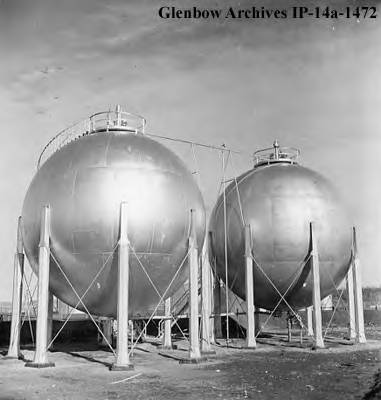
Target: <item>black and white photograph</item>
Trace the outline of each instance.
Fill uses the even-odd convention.
[[[146,400],[150,399],[363,400],[381,399],[381,8],[380,0],[0,0],[0,210],[0,400]]]

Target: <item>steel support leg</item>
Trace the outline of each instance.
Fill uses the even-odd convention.
[[[104,336],[100,335],[100,346],[104,347],[108,347],[110,343],[111,346],[112,344],[113,324],[113,319],[111,318],[101,319],[101,329]]]
[[[172,350],[172,346],[171,327],[172,322],[171,317],[171,298],[169,297],[165,300],[164,305],[164,313],[166,318],[164,322],[164,326],[163,345],[163,349],[168,350]]]
[[[53,313],[54,297],[52,293],[50,292],[49,291],[48,308],[48,317],[47,336],[47,345],[49,346],[50,342],[51,343],[53,336]],[[53,345],[53,343],[48,349],[46,350],[52,349]]]
[[[201,357],[199,342],[199,330],[198,326],[199,322],[198,301],[198,272],[199,268],[198,261],[198,252],[195,228],[195,210],[191,210],[191,231],[189,239],[189,290],[190,294],[189,305],[189,332],[190,338],[189,359],[200,359]]]
[[[59,299],[57,299],[58,316],[60,320],[65,320],[67,316],[69,313],[69,306],[63,302]]]
[[[363,302],[362,290],[361,271],[360,261],[358,255],[356,231],[353,226],[353,249],[352,266],[353,270],[355,310],[356,338],[356,343],[366,343],[365,330],[364,325]]]
[[[262,326],[260,316],[260,308],[255,307],[254,319],[255,323],[254,322],[255,328],[255,336],[257,336],[261,330],[262,328]]]
[[[210,322],[211,322],[210,316],[211,312],[211,298],[210,275],[211,270],[209,262],[206,251],[206,245],[204,248],[204,256],[201,261],[201,281],[202,289],[201,287],[202,303],[202,325],[201,332],[202,330],[201,352],[204,354],[215,354],[211,347],[211,326]]]
[[[218,275],[214,274],[214,286],[213,290],[214,306],[214,328],[215,338],[222,338],[222,329],[221,308],[221,303],[222,299],[221,292],[221,286],[220,279],[216,276]]]
[[[307,320],[307,324],[308,336],[314,336],[313,323],[313,306],[311,306],[306,308]]]
[[[36,329],[36,349],[33,361],[25,364],[28,367],[41,368],[54,366],[54,363],[49,362],[47,356],[48,322],[49,290],[50,251],[50,206],[44,206],[42,212],[40,237],[39,250],[38,288],[38,305]]]
[[[22,234],[22,220],[20,216],[18,220],[17,237],[17,246],[14,258],[13,292],[12,297],[12,318],[10,336],[10,341],[7,358],[24,359],[20,351],[21,316],[22,306],[23,281],[24,273],[24,260]]]
[[[208,261],[209,269],[208,285],[209,289],[209,306],[210,314],[215,313],[215,306],[216,302],[214,297],[215,293],[214,287],[215,281],[214,273],[211,262],[210,255],[213,254],[212,247],[212,232],[209,231],[208,234],[206,252],[207,250],[206,256]],[[216,344],[215,337],[215,317],[211,317],[210,320],[209,335],[210,333],[210,344]]]
[[[209,330],[210,340],[209,338],[210,344],[215,344],[215,325],[214,320],[215,320],[211,315],[214,309],[214,304],[213,287],[214,277],[212,269],[209,260],[209,275],[208,280],[209,300],[210,320],[209,318],[210,324]]]
[[[288,314],[287,319],[287,330],[288,342],[290,343],[292,340],[292,325],[291,316],[292,315]]]
[[[351,264],[347,274],[346,281],[346,285],[348,301],[348,315],[349,319],[348,330],[348,338],[352,340],[356,339],[356,326],[355,299],[354,295],[353,272],[353,266],[351,262]]]
[[[318,248],[317,241],[314,229],[314,223],[311,222],[310,225],[311,249],[312,274],[313,280],[313,304],[314,336],[315,340],[314,347],[315,349],[324,348],[324,344],[322,332],[322,325],[321,304],[320,281],[320,274],[319,261]]]
[[[247,315],[246,346],[249,348],[256,348],[255,329],[255,318],[254,293],[253,270],[253,263],[251,247],[251,237],[250,226],[246,224],[245,229],[245,277],[246,299]]]
[[[129,253],[128,230],[128,210],[126,202],[122,202],[120,208],[120,233],[118,259],[118,295],[117,318],[117,347],[116,362],[111,366],[111,370],[115,371],[128,370],[133,368],[133,366],[130,362],[128,344],[128,328],[129,296]]]

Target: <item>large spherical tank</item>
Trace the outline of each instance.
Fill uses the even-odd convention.
[[[190,209],[196,210],[195,224],[198,245],[202,246],[205,230],[205,210],[201,194],[191,174],[180,159],[167,148],[144,135],[124,132],[109,131],[91,134],[70,142],[54,153],[39,169],[30,185],[23,204],[23,237],[26,254],[34,271],[38,274],[38,258],[41,212],[43,206],[49,203],[51,211],[51,233],[50,290],[56,296],[73,307],[78,303],[78,299],[56,264],[57,261],[80,296],[84,294],[94,279],[94,283],[83,299],[86,306],[93,314],[116,317],[118,256],[117,245],[119,234],[120,203],[126,201],[128,209],[128,238],[131,246],[130,255],[130,279],[129,312],[133,315],[144,315],[153,310],[159,300],[158,291],[162,296],[187,254],[190,225]],[[187,262],[185,262],[166,296],[171,295],[187,278]],[[104,264],[104,270],[96,276]],[[156,286],[155,290],[149,280]]]
[[[307,262],[310,251],[310,221],[314,222],[314,232],[317,240],[320,265],[320,281],[322,298],[335,291],[335,286],[343,280],[349,268],[351,257],[351,225],[338,194],[330,182],[318,173],[294,163],[279,162],[271,164],[259,166],[241,175],[226,188],[226,225],[228,284],[239,297],[245,298],[245,248],[244,223],[250,225],[252,254],[254,261],[254,279],[255,305],[267,309],[273,309],[281,298],[277,291],[285,295],[286,302],[296,309],[312,305],[312,280],[310,258]],[[222,194],[216,204],[212,213],[210,222],[211,240],[211,262],[215,263],[218,275],[225,281],[224,203]],[[281,301],[280,308],[287,309],[286,303]]]

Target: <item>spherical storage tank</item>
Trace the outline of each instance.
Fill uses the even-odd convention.
[[[59,135],[46,148],[42,155],[46,160],[39,168],[30,185],[23,204],[23,239],[26,254],[34,271],[38,274],[38,256],[41,214],[42,207],[49,203],[51,211],[51,236],[50,289],[53,294],[69,305],[76,306],[78,299],[57,266],[57,261],[81,297],[96,276],[94,284],[84,297],[84,302],[92,314],[116,317],[118,254],[116,247],[119,235],[120,203],[126,201],[128,209],[128,237],[131,245],[130,258],[130,281],[129,312],[134,315],[146,315],[154,309],[159,300],[158,291],[162,296],[187,254],[190,225],[190,209],[196,210],[195,225],[198,245],[202,246],[205,230],[205,210],[201,194],[191,174],[180,159],[167,148],[144,135],[144,119],[121,111],[118,107],[115,112],[96,113],[82,125],[78,125]],[[185,262],[167,294],[171,295],[187,278],[187,262]],[[54,144],[63,140],[57,151],[52,151]],[[105,265],[97,278],[96,273]],[[149,280],[156,286],[155,290]]]
[[[335,291],[335,287],[342,281],[348,270],[351,259],[351,225],[342,203],[332,184],[320,174],[299,165],[296,161],[299,152],[295,149],[280,149],[276,141],[273,148],[257,152],[254,168],[242,174],[226,188],[226,214],[224,210],[224,195],[220,196],[213,210],[210,221],[211,240],[210,247],[210,259],[216,266],[217,273],[225,282],[225,222],[226,224],[226,239],[228,284],[238,296],[245,299],[245,248],[244,225],[250,225],[250,239],[254,269],[254,293],[256,306],[270,310],[274,309],[281,298],[279,293],[284,294],[287,302],[296,309],[312,305],[312,282],[311,263],[308,257],[310,253],[310,222],[314,223],[314,233],[317,240],[320,269],[320,282],[322,298]],[[289,309],[283,300],[280,305],[280,309]]]

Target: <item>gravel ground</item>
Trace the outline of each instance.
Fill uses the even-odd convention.
[[[259,344],[256,350],[248,350],[237,348],[242,342],[237,341],[231,344],[236,348],[215,347],[217,355],[200,364],[180,364],[173,358],[160,355],[157,347],[150,344],[141,344],[135,353],[133,360],[135,370],[120,372],[109,372],[108,367],[114,360],[112,353],[101,350],[82,350],[79,344],[58,347],[55,352],[49,353],[49,360],[56,363],[56,368],[34,369],[24,367],[23,361],[0,359],[0,400],[43,399],[59,400],[64,399],[224,399],[323,399],[381,399],[381,340],[371,340],[365,345],[347,346],[330,344],[328,349],[316,351],[305,348]],[[180,350],[166,355],[186,358],[186,343],[180,344]],[[23,350],[26,359],[33,359],[33,351]]]

